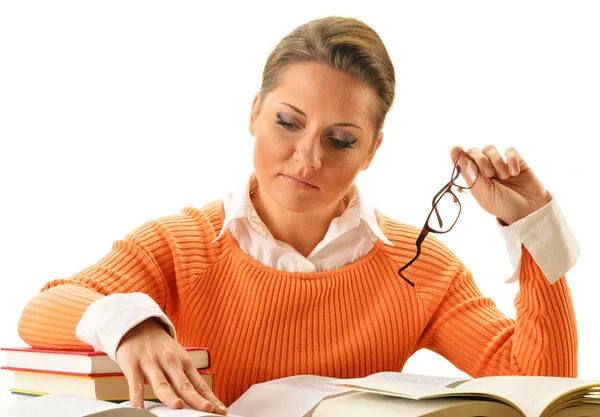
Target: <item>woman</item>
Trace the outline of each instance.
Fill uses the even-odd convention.
[[[252,105],[249,130],[255,138],[254,174],[240,191],[200,208],[186,208],[180,214],[149,222],[118,242],[104,259],[67,280],[53,280],[24,308],[19,327],[20,336],[34,347],[102,350],[118,361],[128,379],[132,404],[141,406],[143,382],[150,383],[161,400],[174,409],[187,403],[194,408],[226,414],[226,407],[254,383],[295,374],[317,374],[348,378],[388,370],[399,371],[412,354],[423,347],[438,352],[470,375],[524,374],[575,376],[577,367],[577,337],[573,308],[564,273],[573,265],[577,250],[568,246],[571,236],[556,204],[514,148],[506,151],[506,161],[493,146],[468,150],[475,164],[462,170],[478,203],[500,221],[509,240],[520,234],[515,258],[520,282],[516,320],[505,317],[479,292],[468,270],[446,247],[430,236],[423,243],[420,257],[399,275],[397,271],[414,258],[418,230],[368,209],[353,183],[359,172],[368,168],[383,140],[382,125],[394,98],[395,72],[383,43],[371,28],[355,19],[329,18],[308,22],[285,37],[271,54],[264,69],[262,86]],[[213,354],[213,370],[218,376],[214,394],[204,385],[181,346],[208,346]],[[544,228],[544,241],[535,243],[535,231]],[[548,256],[544,244],[562,248]],[[463,151],[457,146],[450,152],[453,160]]]

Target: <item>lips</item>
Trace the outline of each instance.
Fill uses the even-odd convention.
[[[307,178],[301,176],[295,175],[287,175],[283,174],[286,176],[297,180],[305,183],[314,187],[315,185],[310,182]]]
[[[307,179],[304,177],[296,175],[286,174],[281,174],[290,184],[299,188],[309,189],[312,188],[318,188]]]

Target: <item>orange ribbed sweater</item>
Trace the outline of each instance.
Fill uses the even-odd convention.
[[[114,245],[111,252],[99,262],[67,280],[53,280],[25,307],[19,325],[20,337],[34,347],[85,349],[92,348],[75,337],[75,328],[89,304],[110,293],[145,292],[154,299],[175,325],[180,343],[185,346],[205,346],[211,349],[216,382],[215,393],[228,406],[254,383],[295,374],[316,374],[343,378],[360,377],[379,371],[400,371],[409,357],[421,348],[428,348],[444,356],[459,368],[474,377],[504,374],[552,375],[575,377],[577,370],[577,339],[575,318],[569,290],[564,277],[551,286],[524,248],[519,293],[516,298],[517,317],[515,321],[501,314],[491,300],[482,296],[468,271],[452,252],[431,236],[425,240],[421,257],[407,272],[415,283],[414,289],[398,276],[397,270],[414,255],[418,230],[381,216],[380,224],[384,233],[396,246],[383,245],[380,240],[366,256],[342,268],[319,273],[289,273],[266,267],[243,253],[230,233],[213,243],[221,228],[224,214],[221,202],[216,201],[200,209],[186,208],[180,214],[147,223]]]

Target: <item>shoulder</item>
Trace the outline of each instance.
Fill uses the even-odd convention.
[[[145,241],[154,241],[161,238],[171,241],[198,241],[198,239],[205,241],[213,241],[219,233],[222,222],[221,216],[222,204],[221,200],[215,200],[199,208],[193,207],[185,207],[180,213],[161,217],[147,222],[135,230],[126,237],[126,240]]]
[[[413,256],[416,249],[416,242],[422,230],[421,228],[392,219],[383,214],[379,213],[378,217],[380,226],[384,234],[395,246],[385,245],[392,252],[411,252]],[[441,258],[456,258],[456,255],[443,243],[430,232],[423,242],[421,256],[426,255],[424,252],[426,249],[429,253]]]
[[[193,221],[201,228],[204,234],[212,240],[218,236],[222,227],[224,217],[223,202],[221,199],[217,199],[210,202],[199,208],[193,207],[187,207],[182,210],[181,215]]]

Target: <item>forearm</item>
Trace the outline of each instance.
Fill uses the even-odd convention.
[[[469,271],[461,267],[454,278],[444,298],[431,318],[417,346],[431,349],[448,359],[456,366],[473,377],[500,375],[541,375],[576,376],[577,364],[577,340],[575,319],[570,295],[564,278],[553,284],[549,283],[525,249],[523,255],[520,282],[521,289],[516,299],[517,320],[507,317],[497,309],[492,299],[483,296],[475,284]]]
[[[517,315],[511,353],[511,367],[517,374],[574,377],[577,377],[577,353],[578,347],[576,321],[571,295],[564,276],[553,284],[550,284],[528,252],[524,250],[520,275],[520,290],[515,300]]]
[[[516,272],[508,282],[519,280],[520,290],[515,300],[517,310],[516,319],[511,325],[500,331],[495,343],[487,353],[491,354],[497,346],[501,346],[495,356],[500,363],[499,373],[509,374],[575,376],[577,372],[577,334],[575,317],[571,297],[564,275],[575,263],[579,255],[579,246],[557,202],[553,199],[549,204],[527,217],[520,220],[509,227],[499,227],[506,240],[508,252]]]
[[[132,293],[136,292],[146,294],[153,299],[159,311],[165,310],[167,282],[161,268],[163,264],[157,262],[155,253],[142,249],[141,245],[132,239],[115,242],[110,252],[101,260],[70,278],[51,281],[28,303],[23,312],[19,324],[19,334],[24,341],[33,346],[40,347],[68,349],[91,349],[89,340],[82,341],[77,335],[77,326],[84,314],[92,304],[113,294]],[[153,235],[145,233],[151,242],[161,242]],[[163,250],[166,254],[161,257],[168,260],[169,252]]]
[[[91,346],[76,337],[76,327],[89,305],[103,296],[88,288],[70,284],[62,284],[41,292],[29,302],[22,312],[18,327],[19,336],[32,347],[44,348],[87,350],[93,350]]]

